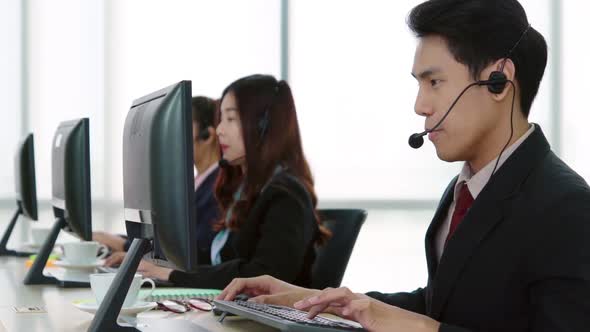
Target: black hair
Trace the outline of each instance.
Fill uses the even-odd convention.
[[[210,98],[202,96],[197,96],[192,98],[192,121],[198,124],[199,135],[205,130],[210,127],[216,128],[216,116],[217,102]]]
[[[467,66],[471,75],[474,80],[479,80],[481,73],[487,66],[500,59],[507,58],[511,59],[515,66],[515,79],[518,83],[520,88],[520,105],[524,116],[528,118],[532,103],[538,91],[545,69],[547,61],[547,44],[542,35],[532,27],[527,30],[529,23],[524,9],[517,0],[429,0],[413,8],[408,17],[407,24],[417,37],[423,37],[433,35],[442,37],[446,42],[450,52],[457,61]],[[522,40],[513,48],[522,35]]]

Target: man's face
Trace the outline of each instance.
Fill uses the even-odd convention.
[[[474,82],[469,73],[468,67],[456,61],[450,52],[444,39],[438,36],[428,36],[420,38],[416,49],[412,74],[418,80],[419,88],[415,104],[415,113],[425,117],[425,129],[430,129],[434,127],[447,111],[453,102],[465,87]],[[427,136],[433,142],[439,158],[448,162],[457,161],[472,160],[486,145],[486,139],[494,128],[501,115],[494,106],[494,102],[486,86],[474,86],[464,93],[448,116],[436,130]],[[483,76],[488,72],[484,71]]]
[[[192,122],[193,134],[193,150],[195,165],[200,162],[200,161],[203,157],[202,155],[203,149],[202,144],[203,146],[203,142],[199,139],[198,135],[199,133],[199,124],[196,120]]]

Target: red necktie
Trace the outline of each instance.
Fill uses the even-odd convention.
[[[465,182],[460,183],[460,190],[458,198],[456,202],[454,211],[452,217],[449,232],[446,239],[445,245],[449,240],[467,212],[471,206],[474,200]]]

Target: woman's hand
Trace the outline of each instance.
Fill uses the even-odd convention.
[[[92,237],[93,240],[105,245],[110,248],[114,252],[120,252],[124,251],[124,245],[126,240],[123,237],[105,232],[97,231],[98,232],[93,232]]]
[[[110,255],[110,256],[106,258],[104,265],[104,266],[111,267],[120,265],[124,259],[126,254],[126,252],[115,252]]]
[[[170,275],[173,270],[169,268],[159,266],[146,260],[142,260],[139,265],[137,270],[143,277],[150,278],[155,278],[160,280],[169,281]]]

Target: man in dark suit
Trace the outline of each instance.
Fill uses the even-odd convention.
[[[195,205],[197,212],[197,232],[198,260],[199,264],[210,264],[210,252],[211,244],[215,235],[212,225],[219,220],[219,207],[214,194],[215,184],[219,169],[218,165],[221,155],[218,138],[215,132],[217,125],[217,102],[207,97],[193,97],[192,101],[192,105],[194,161],[197,172],[197,176],[195,180]]]
[[[450,162],[463,160],[464,166],[460,174],[451,181],[443,196],[426,235],[426,252],[429,277],[425,287],[410,293],[383,294],[376,292],[356,294],[345,288],[318,291],[297,288],[268,277],[234,280],[220,298],[229,299],[242,290],[262,295],[254,301],[288,304],[310,312],[310,316],[326,310],[357,321],[370,331],[534,331],[590,331],[590,189],[585,181],[553,153],[540,127],[528,122],[528,116],[546,66],[547,48],[544,39],[528,22],[524,10],[516,0],[431,0],[414,7],[407,23],[419,39],[412,72],[419,84],[415,113],[425,117],[425,127],[440,159]],[[410,142],[415,146],[420,145],[415,136]]]
[[[195,180],[195,199],[194,206],[197,211],[197,234],[198,258],[199,264],[209,264],[211,243],[215,235],[212,226],[219,218],[219,207],[214,195],[214,187],[218,172],[218,165],[221,155],[217,135],[215,134],[217,101],[206,97],[198,96],[192,99],[193,152],[194,156],[194,163],[197,173]],[[93,239],[106,245],[115,253],[106,260],[106,266],[116,265],[121,262],[133,239],[102,232],[93,232]]]

